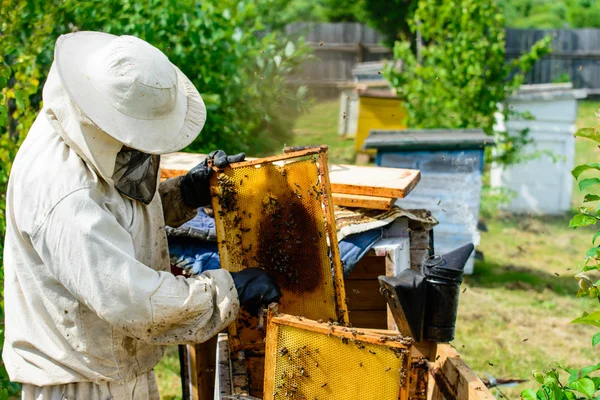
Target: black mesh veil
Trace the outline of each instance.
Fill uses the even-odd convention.
[[[137,150],[127,148],[120,151],[117,156],[115,171],[112,178],[116,189],[124,195],[148,205],[152,200],[156,192],[157,187],[160,159],[160,155],[153,155],[144,153]]]

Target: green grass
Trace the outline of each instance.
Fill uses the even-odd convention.
[[[567,229],[570,215],[556,218],[499,216],[485,220],[489,232],[483,232],[479,249],[485,254],[485,261],[476,263],[474,274],[465,278],[459,309],[455,345],[464,359],[480,377],[513,378],[530,379],[532,369],[545,369],[552,361],[575,367],[599,362],[599,352],[591,348],[591,336],[598,330],[588,326],[570,324],[580,313],[600,308],[597,301],[575,298],[576,281],[572,278],[578,263],[591,244],[592,229]],[[326,144],[330,146],[329,156],[333,163],[353,163],[353,141],[342,138],[337,133],[339,101],[328,101],[315,104],[310,111],[297,120],[293,145],[309,145]],[[171,349],[156,370],[163,399],[175,399],[181,396],[177,347]],[[586,139],[576,139],[576,164],[600,161],[600,149]],[[580,102],[577,127],[594,127],[598,123],[594,113],[600,102]],[[502,388],[503,392],[510,398],[519,398],[520,391],[526,387],[538,387],[531,381],[514,388]],[[573,198],[574,209],[580,204],[582,196],[574,185]]]
[[[483,232],[479,249],[485,254],[485,261],[476,263],[474,274],[466,278],[464,284],[467,290],[461,297],[455,344],[465,360],[480,377],[512,378],[531,379],[531,371],[535,369],[544,370],[552,361],[576,368],[597,363],[599,352],[591,348],[591,336],[599,330],[592,327],[569,323],[584,311],[598,310],[598,301],[575,298],[576,282],[573,276],[586,251],[590,246],[594,229],[567,229],[571,214],[561,217],[515,217],[499,216],[486,221],[488,232]],[[577,139],[575,163],[598,162],[600,158],[600,149],[587,139]],[[598,124],[594,113],[599,103],[585,101],[579,104],[577,127],[588,127]],[[502,390],[509,398],[518,398],[521,389],[538,385],[531,381],[512,388]],[[579,205],[583,197],[574,181],[573,209]]]
[[[168,346],[165,355],[159,364],[155,368],[155,372],[160,394],[162,400],[178,400],[182,399],[181,381],[180,374],[180,364],[177,346]]]
[[[297,120],[295,125],[293,146],[314,145],[320,145],[325,144],[330,147],[328,154],[329,160],[333,163],[354,163],[354,141],[343,137],[338,134],[339,106],[339,100],[330,100],[332,101],[319,102]]]

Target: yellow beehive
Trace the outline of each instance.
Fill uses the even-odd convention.
[[[395,130],[406,129],[406,111],[402,104],[402,100],[398,99],[395,95],[384,91],[370,91],[361,93],[359,99],[359,107],[357,127],[357,131],[355,139],[355,149],[357,153],[365,153],[362,147],[371,130],[378,129]]]

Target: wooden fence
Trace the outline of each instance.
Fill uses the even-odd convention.
[[[373,29],[358,23],[298,23],[286,26],[286,32],[291,35],[301,35],[313,49],[315,55],[319,59],[304,64],[298,74],[290,79],[298,80],[304,84],[314,88],[319,88],[321,92],[335,92],[352,82],[352,69],[356,63],[382,60],[384,58],[391,58],[391,49],[381,45],[382,36]]]
[[[576,88],[586,88],[590,94],[600,94],[600,29],[574,29],[552,30],[520,29],[507,29],[506,46],[507,59],[513,59],[528,49],[537,41],[549,34],[552,38],[552,53],[541,60],[527,76],[527,83],[547,83],[556,82],[564,78],[568,78]]]
[[[392,54],[391,50],[381,44],[382,36],[370,27],[357,23],[296,23],[286,27],[287,34],[303,36],[314,50],[318,60],[306,63],[292,80],[301,82],[311,87],[334,93],[352,82],[352,69],[357,62],[378,61],[391,58]],[[507,60],[514,59],[527,50],[538,40],[549,34],[553,39],[553,52],[540,61],[527,76],[527,83],[551,83],[567,78],[578,88],[586,88],[593,94],[600,94],[600,29],[576,29],[554,30],[519,29],[508,29],[506,39]]]

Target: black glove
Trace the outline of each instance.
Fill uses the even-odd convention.
[[[185,204],[190,207],[195,208],[211,204],[210,191],[210,178],[213,172],[212,168],[208,164],[208,160],[212,161],[212,164],[218,168],[224,168],[230,164],[245,160],[245,153],[240,153],[229,157],[223,150],[218,150],[210,153],[204,161],[193,168],[182,178],[180,185],[182,195],[182,199]]]
[[[240,305],[248,311],[252,315],[257,316],[261,308],[265,308],[270,304],[274,302],[278,302],[282,295],[279,287],[272,276],[265,271],[259,268],[248,268],[238,272],[233,272],[231,275],[234,281],[240,303]]]

